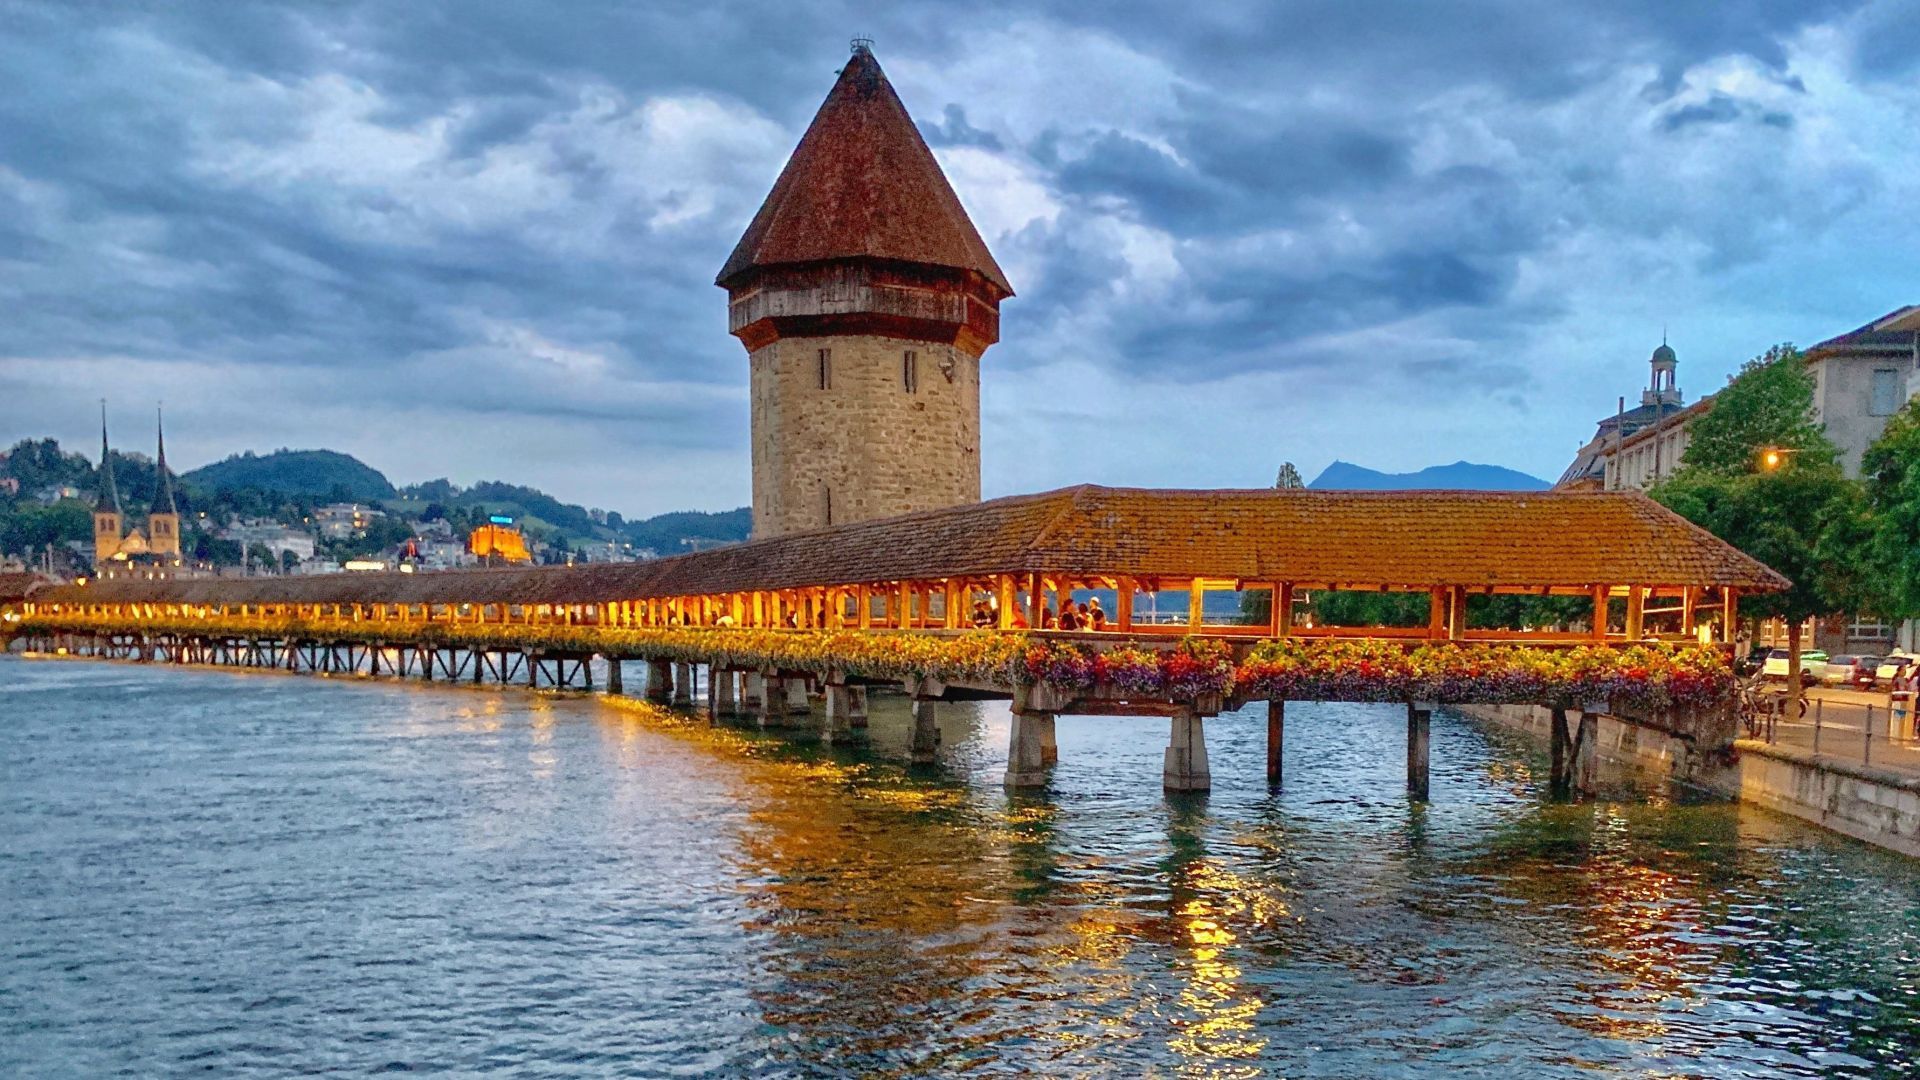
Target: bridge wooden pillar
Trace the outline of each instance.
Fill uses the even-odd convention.
[[[689,708],[693,702],[693,666],[685,661],[674,665],[673,671],[674,679],[674,687],[672,695],[672,705]]]
[[[799,716],[811,715],[811,711],[807,681],[804,676],[791,676],[785,679],[785,699],[788,715]]]
[[[1550,754],[1549,793],[1552,798],[1564,797],[1569,793],[1572,757],[1572,749],[1567,711],[1561,707],[1555,707],[1550,710],[1550,725],[1549,748]]]
[[[648,670],[646,693],[647,700],[659,704],[670,704],[672,694],[671,685],[671,672],[669,662],[662,660],[649,660],[647,664]]]
[[[836,741],[850,740],[856,730],[852,715],[853,695],[852,689],[843,682],[829,682],[824,685],[824,707],[821,733],[823,740],[831,742]],[[864,730],[864,722],[859,727]]]
[[[759,672],[747,671],[740,674],[741,684],[741,713],[749,715],[758,714],[763,706],[765,688],[763,676]]]
[[[708,699],[710,718],[715,720],[736,714],[736,673],[729,669],[711,667],[709,673]]]
[[[1583,710],[1579,722],[1573,750],[1573,788],[1577,794],[1592,797],[1597,791],[1598,743],[1598,716]]]
[[[761,727],[785,727],[786,710],[785,682],[777,672],[765,672],[760,676],[761,692],[759,699],[758,720]]]
[[[1410,800],[1425,803],[1429,798],[1429,763],[1430,725],[1433,706],[1429,703],[1409,702],[1407,717],[1407,783]]]
[[[938,715],[938,700],[945,692],[945,686],[933,680],[909,679],[904,686],[912,698],[911,714],[912,728],[910,747],[910,760],[915,764],[932,764],[936,760],[940,739],[937,723]]]
[[[1193,792],[1211,790],[1210,768],[1204,738],[1204,719],[1189,706],[1180,706],[1172,713],[1170,725],[1170,740],[1163,760],[1163,785],[1167,792]]]
[[[1007,788],[1042,787],[1049,781],[1048,766],[1057,761],[1056,714],[1050,712],[1017,710],[1012,715],[1007,767],[1004,783]]]
[[[605,659],[607,670],[606,693],[612,696],[619,696],[624,695],[624,685],[621,660],[617,656],[607,655]],[[477,682],[479,666],[476,654],[476,662],[475,674]]]
[[[1268,701],[1267,732],[1266,777],[1270,785],[1280,785],[1282,778],[1285,712],[1285,699],[1273,699]]]

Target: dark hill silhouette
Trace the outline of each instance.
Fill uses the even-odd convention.
[[[248,451],[180,475],[181,484],[206,491],[251,489],[280,495],[326,498],[340,490],[350,501],[371,501],[393,498],[398,492],[383,474],[349,455],[329,450],[280,450],[261,456]]]

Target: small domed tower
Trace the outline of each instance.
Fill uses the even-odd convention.
[[[1643,405],[1650,406],[1661,405],[1678,407],[1682,401],[1681,391],[1677,387],[1677,354],[1666,342],[1663,337],[1663,343],[1655,349],[1650,359],[1651,381],[1649,389],[1643,392]]]
[[[124,518],[112,472],[106,422],[106,407],[103,399],[101,403],[102,437],[102,449],[96,505],[93,513],[95,562],[96,573],[104,573],[113,557],[121,551]]]
[[[156,409],[157,457],[157,485],[155,499],[148,516],[147,536],[150,554],[164,562],[178,564],[181,555],[178,508],[175,501],[165,455],[163,418]]]
[[[856,40],[851,57],[763,204],[715,280],[729,292],[729,325],[750,356],[754,535],[758,538],[979,500],[980,357],[998,338],[998,304],[1013,292],[864,40]]]

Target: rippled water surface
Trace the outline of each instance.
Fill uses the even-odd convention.
[[[1626,789],[1580,806],[1545,802],[1534,749],[1445,714],[1435,718],[1432,805],[1411,807],[1403,794],[1403,712],[1356,706],[1290,707],[1285,790],[1270,794],[1261,775],[1263,726],[1252,713],[1208,722],[1216,790],[1174,799],[1159,791],[1164,720],[1063,718],[1055,784],[1043,795],[1009,799],[999,786],[1009,718],[1001,705],[944,706],[941,767],[909,772],[904,703],[876,696],[870,747],[825,749],[797,734],[710,728],[592,699],[78,662],[0,661],[0,1075],[418,1071],[560,1075],[994,1074],[1393,1076],[1692,1076],[1908,1075],[1920,1048],[1920,875],[1914,864],[1751,810]]]

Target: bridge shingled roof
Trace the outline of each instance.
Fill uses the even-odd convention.
[[[37,592],[35,600],[58,602],[565,604],[1027,572],[1181,579],[1195,577],[1370,587],[1590,587],[1595,585],[1730,586],[1754,593],[1785,589],[1787,579],[1638,493],[1122,489],[1082,486],[800,533],[643,563],[244,579],[110,580]]]

